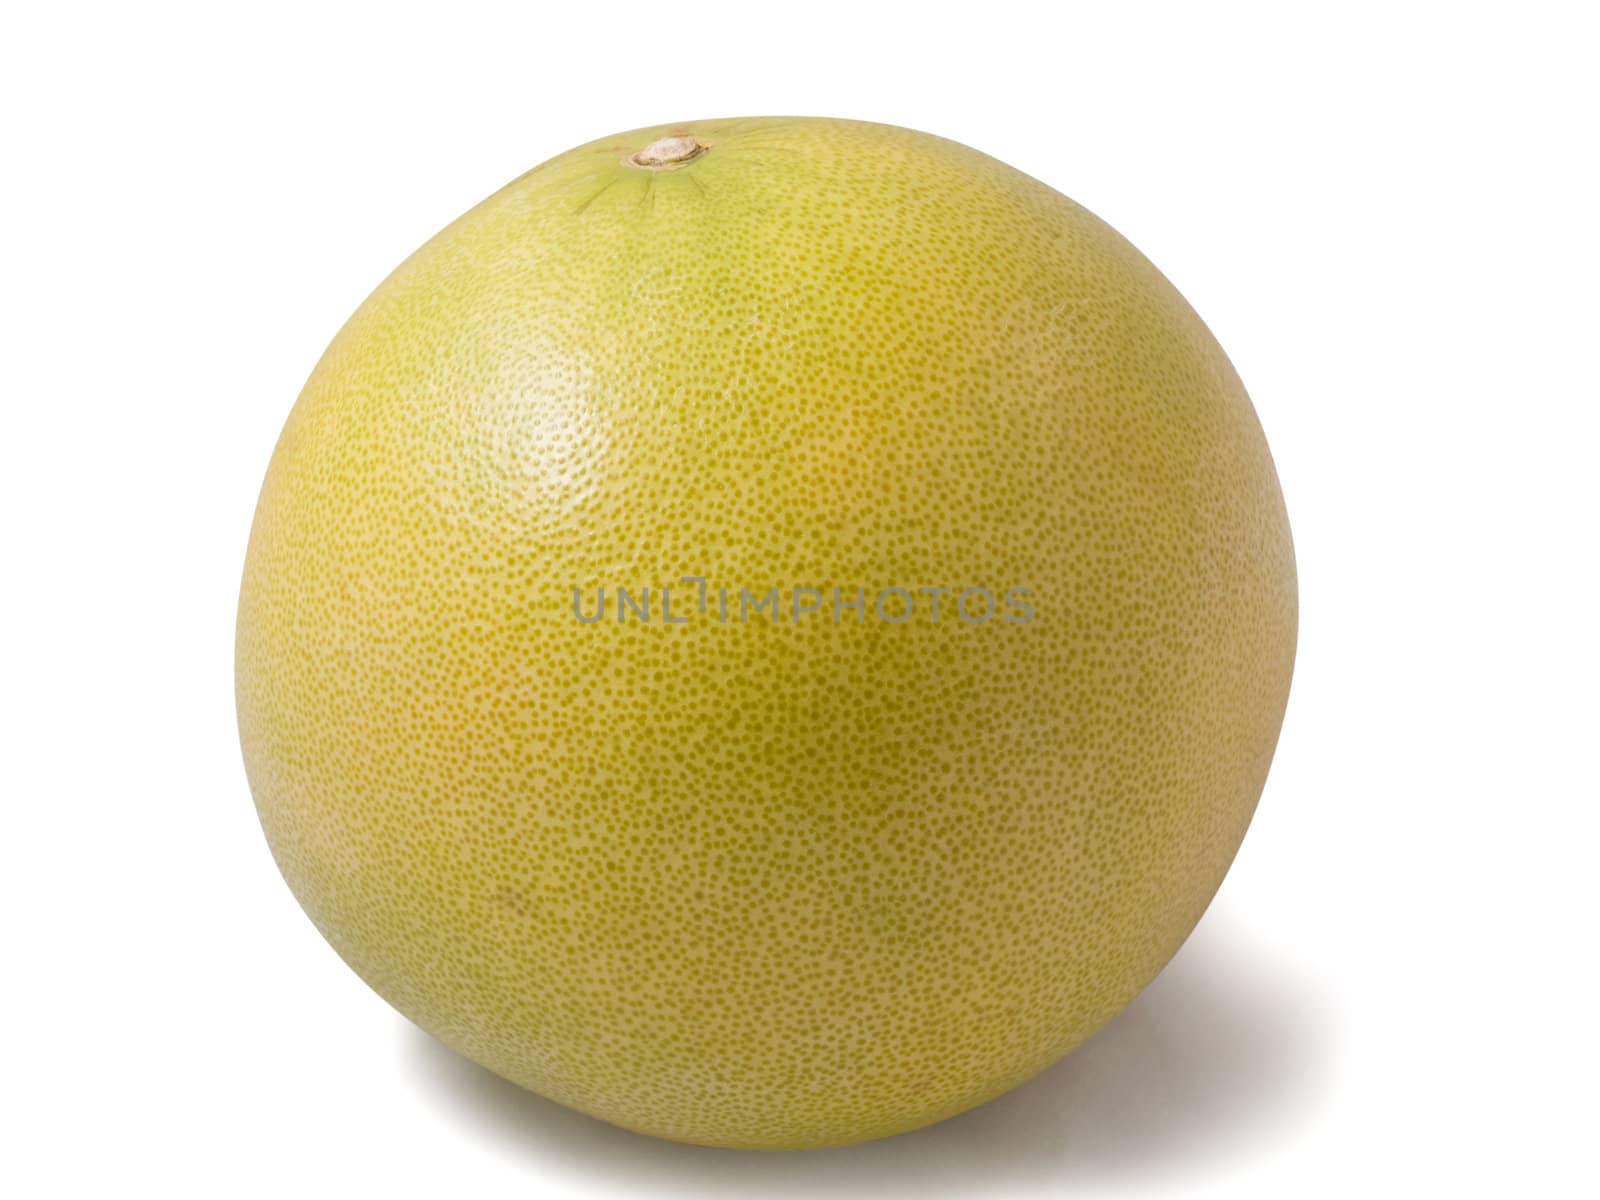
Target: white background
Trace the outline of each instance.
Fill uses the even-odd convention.
[[[1583,5],[830,5],[793,5],[66,6],[10,11],[1,30],[4,590],[4,1142],[0,1173],[12,1195],[159,1195],[978,1196],[1595,1195],[1596,646],[1597,160],[1596,32]],[[845,115],[913,126],[970,143],[1064,190],[1121,229],[1182,288],[1228,350],[1253,394],[1283,480],[1299,553],[1303,635],[1278,759],[1251,834],[1215,905],[1165,975],[1090,1045],[1007,1097],[934,1129],[844,1150],[773,1156],[677,1146],[618,1131],[516,1090],[430,1043],[359,982],[321,941],[276,874],[255,819],[237,749],[230,673],[235,595],[255,494],[282,420],[325,343],[372,286],[435,230],[518,173],[571,145],[623,129],[698,116]]]

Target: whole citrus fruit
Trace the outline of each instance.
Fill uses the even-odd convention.
[[[1241,382],[1202,322],[1157,270],[1111,228],[1045,185],[958,143],[882,124],[788,118],[708,121],[640,130],[579,147],[528,172],[444,230],[383,281],[328,347],[287,422],[267,473],[249,544],[237,625],[237,692],[244,756],[266,837],[293,892],[343,959],[396,1007],[463,1054],[541,1094],[627,1128],[704,1144],[785,1149],[864,1141],[937,1121],[1006,1091],[1080,1043],[1150,982],[1200,918],[1238,848],[1268,771],[1291,677],[1297,602],[1289,528],[1268,449]]]

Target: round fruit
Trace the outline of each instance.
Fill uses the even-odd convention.
[[[1201,916],[1235,854],[1264,783],[1289,688],[1297,616],[1292,546],[1278,484],[1255,414],[1229,361],[1179,293],[1115,231],[1045,185],[958,143],[882,124],[789,118],[709,121],[640,130],[583,146],[533,169],[444,230],[387,278],[334,339],[295,406],[270,464],[249,544],[238,619],[237,692],[245,762],[267,838],[292,891],[343,959],[397,1008],[457,1050],[515,1082],[609,1122],[673,1139],[731,1147],[802,1148],[878,1138],[955,1115],[1039,1072],[1106,1022],[1162,968]]]

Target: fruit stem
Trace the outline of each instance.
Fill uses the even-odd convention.
[[[710,147],[692,135],[673,135],[656,140],[627,158],[627,162],[638,167],[657,170],[672,169],[690,162],[704,154]]]

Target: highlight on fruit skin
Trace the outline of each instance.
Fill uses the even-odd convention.
[[[979,1105],[1049,1066],[1105,1024],[1159,972],[1199,920],[1234,857],[1263,787],[1288,694],[1296,634],[1295,565],[1283,500],[1264,438],[1239,376],[1199,318],[1159,271],[1111,228],[1050,187],[964,145],[906,129],[853,121],[760,117],[653,126],[576,147],[505,186],[404,260],[336,334],[294,406],[269,465],[247,550],[237,623],[237,704],[245,765],[269,847],[295,896],[334,949],[383,997],[424,1029],[502,1077],[626,1129],[713,1146],[786,1149],[847,1144],[915,1129]],[[1009,590],[1018,590],[1029,619],[966,620]]]

